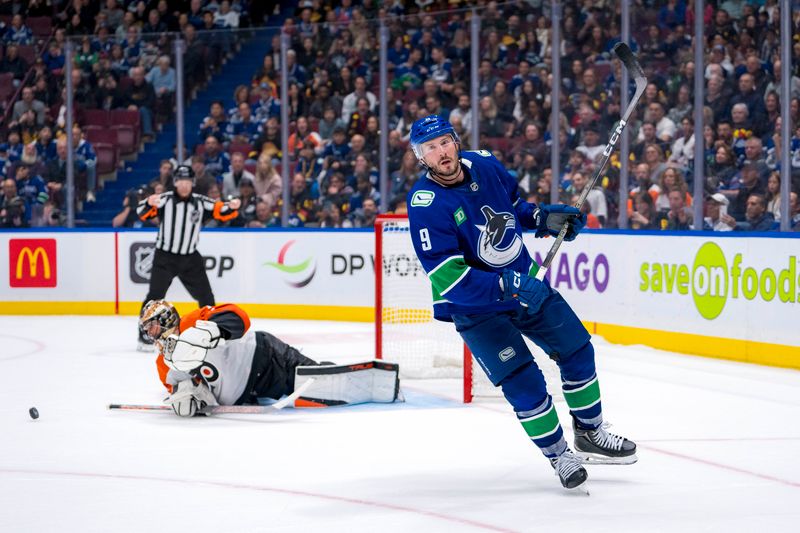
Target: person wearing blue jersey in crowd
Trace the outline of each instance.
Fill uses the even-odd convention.
[[[521,240],[523,228],[535,231],[537,237],[556,236],[564,224],[569,224],[566,240],[574,239],[586,223],[586,216],[570,205],[529,204],[519,197],[517,184],[500,162],[486,150],[460,152],[460,141],[451,124],[436,114],[417,120],[411,128],[410,141],[414,153],[426,172],[408,193],[408,216],[414,249],[432,285],[435,319],[452,322],[493,384],[502,388],[503,394],[514,409],[526,433],[550,461],[564,488],[578,488],[588,477],[582,463],[631,464],[636,461],[636,445],[628,439],[608,433],[603,427],[600,393],[590,335],[565,300],[548,282],[535,279],[538,268]],[[523,334],[539,346],[559,365],[564,393],[573,421],[576,453],[570,451],[543,376],[524,341]]]

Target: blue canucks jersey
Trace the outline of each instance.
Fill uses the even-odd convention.
[[[451,321],[451,314],[488,313],[517,308],[519,304],[516,300],[500,301],[502,294],[499,284],[499,274],[508,269],[532,275],[538,270],[522,241],[523,228],[536,229],[536,222],[533,214],[536,206],[520,199],[516,182],[498,160],[486,150],[460,152],[460,160],[464,173],[464,180],[456,186],[446,187],[439,184],[427,175],[419,179],[408,195],[408,213],[411,236],[415,251],[432,285],[435,319]]]

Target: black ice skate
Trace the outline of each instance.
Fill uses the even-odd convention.
[[[610,433],[602,426],[593,430],[585,430],[578,427],[576,422],[573,418],[573,427],[575,434],[575,442],[576,454],[587,464],[619,464],[626,465],[635,463],[638,459],[636,455],[636,444],[628,439]]]
[[[586,481],[588,476],[587,472],[582,465],[581,458],[568,449],[558,457],[550,458],[551,464],[564,487],[568,489],[573,489],[578,487]]]

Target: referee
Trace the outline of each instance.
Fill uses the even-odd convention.
[[[173,172],[174,191],[151,195],[138,204],[136,211],[142,222],[158,217],[159,227],[150,279],[149,290],[141,308],[150,300],[164,299],[173,279],[177,276],[188,292],[198,303],[200,307],[213,306],[215,302],[202,256],[196,249],[203,220],[211,217],[222,222],[237,218],[240,200],[236,199],[223,203],[192,192],[195,184],[195,174],[191,167],[182,164]],[[139,331],[139,348],[145,350],[153,342]]]

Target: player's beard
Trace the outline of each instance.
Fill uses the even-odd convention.
[[[455,158],[449,158],[453,163],[453,171],[445,173],[430,167],[430,174],[436,181],[446,186],[451,186],[460,182],[463,178],[461,174],[462,170],[461,165],[457,157]]]

